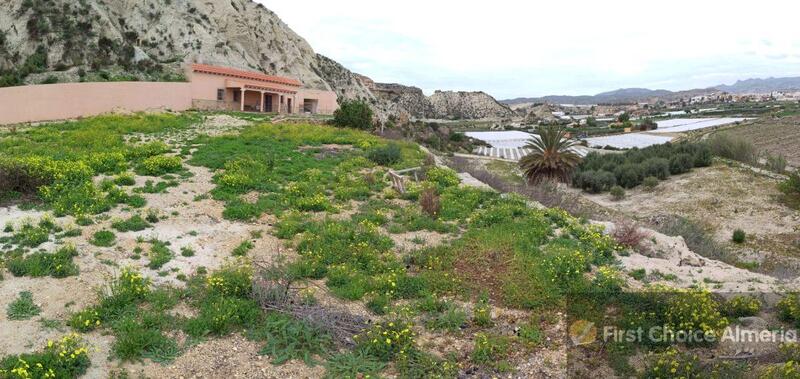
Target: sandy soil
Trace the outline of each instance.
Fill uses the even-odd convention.
[[[721,243],[729,243],[734,229],[742,229],[750,236],[744,245],[731,245],[747,261],[755,260],[762,262],[773,256],[795,258],[800,257],[800,212],[787,207],[776,200],[780,193],[777,188],[778,180],[758,174],[746,168],[717,163],[711,167],[696,169],[691,172],[662,181],[652,192],[638,187],[628,191],[625,200],[613,201],[608,194],[582,195],[598,204],[642,220],[655,216],[671,214],[685,216],[709,228],[713,233],[714,238]]]

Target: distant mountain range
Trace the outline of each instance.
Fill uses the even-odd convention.
[[[766,93],[777,91],[800,90],[800,77],[785,77],[781,78],[753,79],[740,80],[731,85],[723,84],[703,89],[695,89],[683,91],[672,91],[660,89],[654,90],[643,88],[627,88],[591,95],[572,96],[566,95],[555,95],[528,98],[524,97],[499,101],[504,104],[511,105],[530,103],[573,104],[580,105],[626,103],[642,102],[658,98],[666,100],[679,97],[694,96],[721,91],[734,94],[759,93]]]

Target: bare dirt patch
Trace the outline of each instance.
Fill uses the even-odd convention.
[[[777,188],[778,181],[755,173],[749,169],[718,163],[711,167],[696,169],[690,173],[674,177],[662,182],[651,192],[639,187],[628,191],[626,198],[620,201],[613,201],[609,194],[582,195],[598,204],[616,210],[639,219],[646,219],[656,216],[670,214],[680,215],[700,223],[712,230],[715,240],[728,244],[735,229],[743,229],[750,237],[747,243],[742,246],[730,244],[732,248],[746,255],[767,256],[771,254],[789,257],[800,257],[800,248],[795,242],[800,236],[800,212],[789,208],[776,201],[780,194]],[[764,245],[758,241],[773,241]]]
[[[168,366],[150,365],[141,368],[141,372],[145,377],[158,378],[318,378],[324,375],[324,366],[307,367],[302,361],[291,361],[279,366],[271,365],[269,356],[259,354],[260,345],[237,334],[226,337],[218,338],[206,341],[192,347]],[[135,374],[140,370],[135,366],[131,366],[131,372]]]

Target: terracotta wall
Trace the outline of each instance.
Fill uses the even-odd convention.
[[[302,113],[305,99],[316,100],[316,113],[321,114],[332,114],[338,107],[337,96],[335,92],[310,89],[300,89],[296,95],[297,103],[294,107],[296,112]]]
[[[159,109],[178,111],[189,110],[192,106],[191,83],[153,82],[92,82],[90,83],[64,83],[0,88],[0,124],[6,124],[58,120],[90,116],[116,111],[143,111]]]

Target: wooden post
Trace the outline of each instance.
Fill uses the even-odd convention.
[[[244,87],[241,87],[240,90],[240,111],[244,112],[244,105],[245,91]]]

